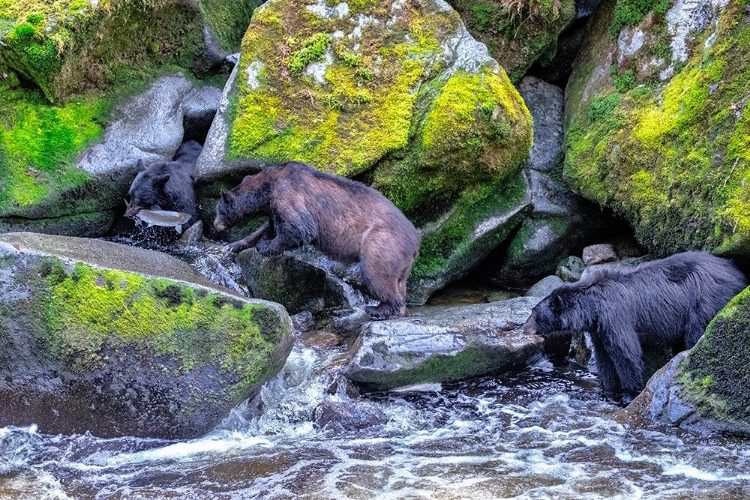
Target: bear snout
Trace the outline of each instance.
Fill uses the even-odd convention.
[[[523,326],[523,333],[526,335],[537,335],[537,323],[535,317],[531,315]]]
[[[220,217],[217,216],[215,219],[214,223],[213,223],[216,230],[221,231],[225,230],[226,226],[223,222]]]

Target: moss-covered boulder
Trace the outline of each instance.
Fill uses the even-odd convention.
[[[173,0],[111,0],[105,1],[61,0],[53,2],[42,0],[0,0],[0,66],[15,73],[14,80],[22,79],[38,87],[49,101],[54,102],[92,88],[106,89],[113,81],[122,79],[126,73],[136,77],[151,68],[169,63],[192,69],[203,74],[230,52],[237,49],[257,0],[199,0],[192,2]]]
[[[608,0],[597,9],[567,89],[565,176],[585,196],[627,218],[634,225],[638,240],[657,256],[690,249],[701,249],[737,256],[750,256],[750,195],[746,183],[750,173],[750,96],[747,84],[750,74],[750,29],[744,0],[729,0],[725,2],[691,2]]]
[[[142,1],[138,0],[88,1],[0,0],[0,232],[26,230],[73,235],[102,235],[112,224],[115,206],[119,210],[137,160],[170,159],[183,137],[183,117],[187,126],[195,123],[184,105],[194,84],[183,81],[169,83],[175,88],[156,90],[151,86],[157,78],[180,71],[194,80],[194,76],[207,76],[224,58],[224,52],[238,49],[256,0],[200,0],[193,3],[174,0]],[[98,142],[111,142],[114,135],[120,122],[119,141],[104,154],[87,150]],[[134,103],[128,99],[139,94],[149,97]],[[135,125],[152,120],[139,131]],[[218,93],[211,114],[212,118],[218,104]],[[171,126],[168,137],[163,134]]]
[[[62,105],[49,105],[38,92],[24,89],[9,90],[0,83],[0,232],[15,231],[29,231],[78,236],[99,236],[106,233],[118,213],[124,210],[122,201],[134,176],[137,160],[151,161],[171,159],[192,124],[207,130],[218,106],[221,92],[217,87],[192,82],[181,73],[158,78],[131,97],[116,105],[118,99],[102,99],[92,93]]]
[[[682,353],[649,380],[645,390],[628,408],[624,416],[630,418],[635,417],[690,428],[750,435],[750,341],[750,287],[736,297],[712,320],[701,340],[689,351]]]
[[[523,0],[511,2],[506,0],[449,0],[448,2],[460,13],[470,33],[476,38],[487,45],[491,54],[505,70],[513,82],[519,82],[531,65],[543,55],[548,58],[552,58],[556,49],[558,36],[576,17],[576,5],[574,0]]]
[[[535,335],[525,335],[521,327],[540,298],[523,297],[493,303],[449,308],[432,308],[412,312],[410,317],[369,323],[365,325],[353,349],[352,358],[344,373],[347,378],[373,390],[384,390],[416,384],[455,381],[492,374],[521,367],[533,356],[540,353],[545,340]]]
[[[37,424],[43,433],[89,433],[104,437],[128,435],[167,438],[193,438],[209,431],[238,404],[258,391],[263,383],[279,371],[290,351],[293,337],[291,322],[285,310],[277,304],[243,298],[208,282],[188,265],[164,254],[102,241],[24,233],[0,234],[0,333],[0,426]]]
[[[321,0],[271,0],[256,10],[244,40],[238,70],[227,90],[226,97],[198,165],[200,178],[208,180],[271,162],[302,160],[324,171],[363,180],[385,194],[418,225],[426,229],[414,276],[445,283],[445,276],[458,277],[488,253],[512,228],[487,223],[488,231],[478,229],[489,218],[514,212],[524,198],[523,180],[515,175],[532,145],[532,126],[530,114],[502,68],[490,57],[485,46],[469,36],[457,13],[441,0],[327,3]],[[413,301],[420,301],[436,288],[426,289]],[[475,232],[490,238],[471,237]]]

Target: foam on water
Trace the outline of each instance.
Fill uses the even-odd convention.
[[[400,393],[376,393],[364,397],[386,414],[387,422],[380,427],[338,434],[314,427],[311,416],[320,402],[352,403],[345,394],[329,390],[342,348],[312,349],[296,344],[284,369],[264,387],[256,399],[236,409],[216,430],[203,438],[180,442],[135,439],[103,440],[88,436],[43,436],[31,428],[0,428],[0,496],[9,491],[19,497],[36,487],[41,496],[55,494],[85,497],[160,498],[164,497],[245,499],[249,498],[284,499],[373,498],[377,499],[542,498],[637,498],[688,497],[698,490],[705,498],[741,498],[750,493],[750,442],[711,438],[665,429],[645,430],[629,428],[611,419],[618,408],[602,399],[588,374],[546,366],[515,375]]]

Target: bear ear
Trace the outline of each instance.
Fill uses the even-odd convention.
[[[551,301],[551,309],[557,313],[561,312],[563,308],[563,301],[559,294],[556,294],[552,296]]]
[[[140,172],[146,170],[146,165],[142,158],[137,161],[137,171]]]
[[[250,175],[248,175],[244,177],[242,183],[244,183],[249,182],[252,178],[254,176]]]
[[[226,203],[230,203],[234,199],[234,195],[229,191],[223,191],[221,195],[222,200]]]
[[[170,178],[170,174],[163,174],[165,175],[161,175],[154,178],[154,184],[158,186],[159,185],[163,186],[169,179]]]

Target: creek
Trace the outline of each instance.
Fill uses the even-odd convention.
[[[428,384],[400,391],[351,395],[337,373],[346,362],[348,345],[326,329],[299,334],[284,369],[252,400],[239,406],[212,432],[195,440],[175,441],[135,438],[102,439],[89,435],[43,435],[33,426],[0,428],[0,498],[71,499],[429,499],[552,498],[559,499],[604,498],[735,499],[750,498],[750,443],[744,439],[701,435],[672,428],[632,428],[614,418],[620,407],[602,398],[595,376],[568,364],[554,365],[541,356],[523,371],[451,384]],[[315,425],[315,415],[322,403],[352,408],[354,414],[378,415],[369,422],[366,417],[347,426]],[[208,252],[211,261],[192,261],[199,269],[226,283],[232,276]]]

